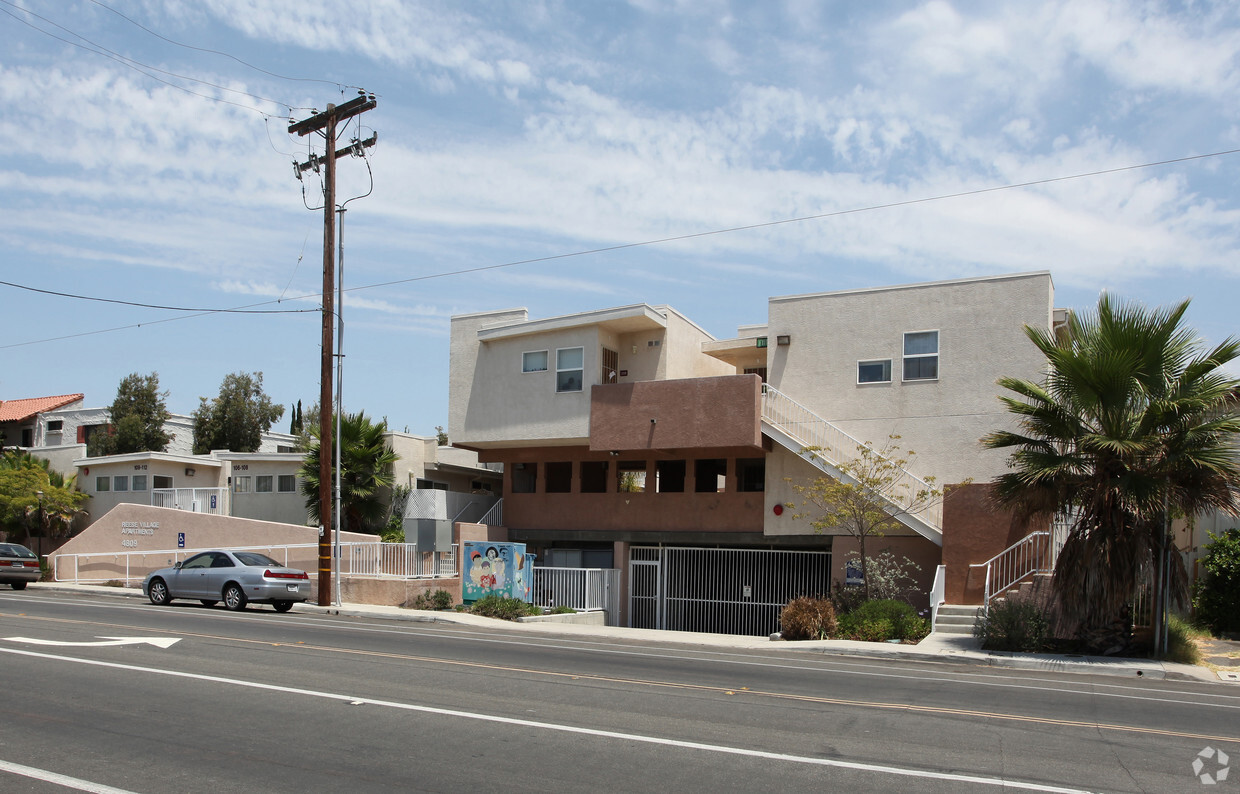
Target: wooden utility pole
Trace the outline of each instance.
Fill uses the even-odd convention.
[[[331,528],[338,525],[333,522],[332,497],[332,419],[333,415],[332,376],[333,326],[334,314],[335,160],[354,151],[353,146],[336,151],[336,124],[374,108],[377,104],[373,95],[362,95],[339,106],[328,104],[326,111],[289,125],[288,131],[302,136],[322,130],[325,138],[324,158],[325,174],[321,370],[320,385],[319,513],[321,522],[318,549],[318,605],[325,606],[331,605],[332,587],[332,545]],[[306,163],[296,165],[300,172],[316,167],[318,160],[313,157]],[[373,145],[375,138],[370,138],[364,145]]]

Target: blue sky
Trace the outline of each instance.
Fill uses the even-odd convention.
[[[261,372],[273,401],[310,405],[318,395],[322,229],[316,179],[294,180],[292,162],[307,158],[309,140],[286,134],[289,120],[372,91],[379,106],[361,117],[361,136],[380,135],[368,158],[340,160],[339,200],[371,192],[349,203],[345,223],[345,405],[421,435],[447,424],[448,324],[452,314],[525,306],[535,318],[640,302],[672,305],[720,339],[765,319],[767,296],[1050,269],[1060,307],[1089,308],[1101,290],[1156,306],[1191,296],[1190,322],[1211,344],[1237,333],[1240,153],[1133,170],[1127,167],[1240,149],[1240,7],[1231,2],[656,2],[328,2],[269,0],[0,0],[0,280],[28,288],[163,306],[278,310],[280,314],[196,313],[81,300],[0,285],[0,400],[84,391],[88,405],[108,405],[125,374],[158,372],[172,411],[188,413],[232,371]],[[823,214],[829,217],[469,273],[477,268]],[[935,201],[924,199],[1113,169],[1114,173]],[[901,207],[829,214],[913,201]]]

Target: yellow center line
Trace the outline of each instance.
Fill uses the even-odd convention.
[[[1240,744],[1240,737],[1185,732],[1131,725],[1113,724],[918,704],[825,697],[720,686],[555,671],[463,660],[379,651],[247,639],[210,634],[136,627],[129,625],[59,618],[39,617],[19,613],[13,616],[54,623],[79,624],[138,631],[148,631],[204,639],[367,657],[391,659],[531,675],[545,677],[696,691],[735,696],[739,695],[868,709],[892,710],[1066,727],[1093,729]]]

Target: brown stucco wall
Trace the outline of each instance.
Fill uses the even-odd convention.
[[[884,536],[866,538],[866,554],[870,560],[883,551],[891,551],[901,563],[906,556],[920,569],[912,572],[917,589],[908,599],[918,611],[929,607],[929,593],[937,567],[940,563],[942,550],[933,542],[920,536]],[[837,536],[832,539],[831,584],[844,583],[845,567],[850,552],[859,552],[859,544],[853,536]]]
[[[590,449],[595,451],[736,447],[761,448],[760,407],[760,379],[755,375],[731,376],[615,384],[592,387],[590,417]]]
[[[946,567],[945,596],[947,604],[981,604],[984,597],[984,569],[970,569],[970,565],[986,561],[1029,533],[1050,528],[1048,521],[1035,524],[1018,521],[1011,511],[999,507],[994,501],[990,483],[948,486],[944,504],[942,562]]]

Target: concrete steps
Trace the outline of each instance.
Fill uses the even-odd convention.
[[[980,607],[976,605],[944,605],[939,607],[934,628],[935,633],[971,635],[974,623]]]

